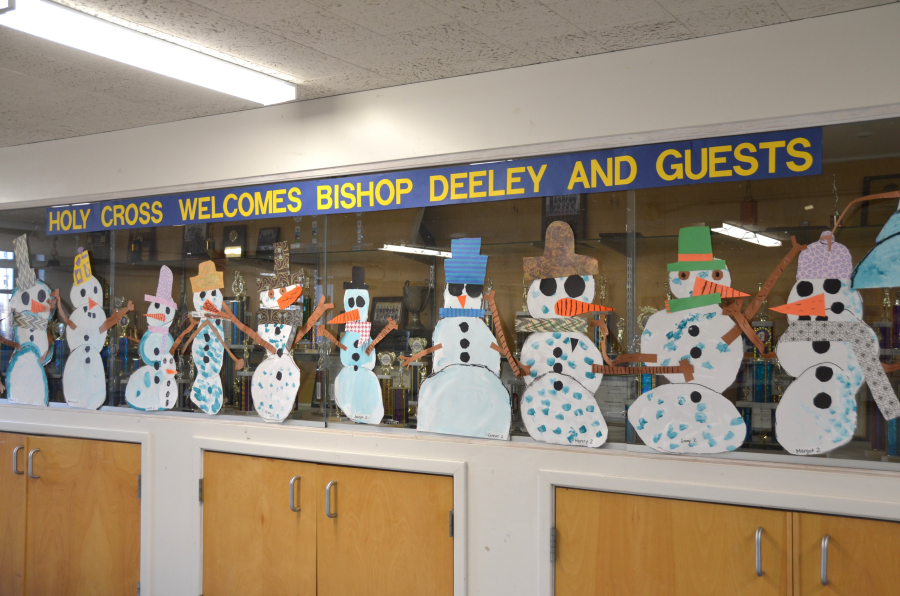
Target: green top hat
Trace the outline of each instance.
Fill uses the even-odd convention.
[[[727,268],[725,260],[713,259],[710,228],[705,226],[694,226],[680,229],[678,242],[679,250],[678,262],[667,264],[668,271],[690,271],[723,269]]]

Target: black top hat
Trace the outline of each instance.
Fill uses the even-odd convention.
[[[344,282],[343,287],[345,289],[355,289],[368,290],[369,286],[365,282],[365,271],[363,267],[354,266],[352,269],[352,282]]]

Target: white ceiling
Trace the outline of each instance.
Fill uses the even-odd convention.
[[[890,3],[895,0],[195,0],[57,0],[65,5],[165,37],[174,36],[296,83],[300,100],[527,65],[718,34]],[[246,101],[163,77],[0,27],[0,147],[104,132],[259,107]]]

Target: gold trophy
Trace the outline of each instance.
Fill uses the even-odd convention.
[[[377,376],[381,388],[384,413],[385,418],[393,418],[392,371],[392,366],[396,359],[395,353],[391,352],[382,352],[377,354],[377,360],[381,366],[381,374]]]

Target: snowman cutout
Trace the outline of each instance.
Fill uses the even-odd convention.
[[[193,333],[182,348],[182,354],[190,344],[196,369],[196,376],[190,392],[190,400],[205,413],[211,415],[218,414],[223,402],[223,389],[220,375],[225,351],[236,362],[235,370],[242,370],[244,363],[243,359],[238,359],[227,346],[223,339],[223,302],[224,275],[217,270],[213,261],[207,261],[199,264],[198,275],[190,278],[193,294],[192,300],[195,311],[191,313],[191,325],[179,336],[171,352],[175,350],[183,337],[197,327]]]
[[[788,374],[795,377],[779,403],[775,415],[777,441],[789,452],[796,455],[823,454],[846,444],[852,439],[857,423],[857,409],[856,394],[866,377],[852,343],[822,340],[816,341],[792,341],[792,334],[787,333],[779,340],[776,350],[781,365]],[[790,326],[797,327],[798,322],[809,322],[808,326],[822,326],[827,322],[861,323],[863,315],[862,299],[859,293],[851,288],[852,259],[848,248],[835,240],[827,230],[798,257],[797,280],[792,289],[787,304],[769,309],[787,315]],[[870,344],[878,346],[878,336],[867,326]]]
[[[71,316],[66,315],[60,302],[58,312],[66,327],[65,335],[70,352],[65,364],[63,375],[63,391],[67,404],[71,407],[91,409],[98,409],[106,400],[106,381],[101,352],[105,343],[108,329],[117,324],[125,314],[134,309],[133,304],[130,300],[127,306],[105,319],[103,307],[103,289],[99,281],[93,276],[88,252],[81,248],[75,258],[73,273],[73,285],[70,291],[70,301],[73,307]],[[53,295],[58,298],[58,290]]]
[[[525,278],[530,281],[526,297],[529,318],[516,319],[516,331],[530,333],[523,345],[521,355],[526,386],[521,403],[522,417],[529,435],[537,441],[572,446],[600,447],[607,441],[608,429],[594,395],[602,381],[602,375],[593,372],[593,364],[602,362],[602,355],[587,334],[586,322],[577,316],[593,312],[610,311],[608,307],[592,304],[596,291],[594,278],[599,272],[597,259],[575,254],[573,229],[565,222],[553,222],[547,227],[543,256],[523,259]]]
[[[417,431],[505,440],[509,437],[511,414],[509,394],[499,377],[501,349],[484,321],[484,281],[486,273],[487,255],[480,255],[481,238],[464,238],[451,240],[452,257],[445,261],[444,307],[439,310],[440,319],[435,328],[432,347],[407,357],[401,357],[402,365],[406,367],[426,354],[433,353],[433,373],[423,381],[418,394]]]
[[[668,301],[665,311],[659,311],[650,317],[641,336],[641,354],[655,356],[656,363],[662,367],[673,367],[685,361],[693,367],[691,383],[680,373],[663,374],[670,382],[642,394],[628,409],[628,419],[646,445],[657,451],[678,454],[706,454],[732,451],[740,447],[746,436],[746,424],[733,403],[721,394],[735,379],[743,358],[743,345],[740,333],[729,343],[722,339],[734,326],[734,321],[722,311],[721,298],[748,296],[730,288],[731,276],[724,260],[713,258],[709,227],[697,226],[679,230],[679,261],[668,265],[670,290],[674,298]]]
[[[368,286],[365,282],[365,272],[363,267],[352,267],[352,282],[344,282],[344,313],[329,320],[326,324],[345,324],[345,331],[339,342],[321,326],[318,334],[327,338],[341,350],[340,356],[343,367],[335,379],[334,387],[336,404],[349,419],[357,423],[378,425],[384,416],[381,388],[373,371],[375,363],[374,348],[389,332],[397,328],[396,322],[391,319],[376,339],[371,339],[371,322],[367,321],[370,301]]]
[[[142,337],[139,346],[139,352],[142,360],[145,364],[132,374],[126,387],[126,402],[133,408],[144,411],[173,408],[176,399],[162,399],[163,388],[169,370],[176,371],[174,361],[169,351],[175,342],[168,331],[174,319],[177,306],[171,297],[173,278],[171,270],[166,266],[161,266],[156,295],[145,295],[145,299],[149,304],[146,315],[148,319],[148,329]]]
[[[30,264],[26,234],[14,239],[14,249],[17,271],[16,284],[9,303],[15,328],[15,341],[0,339],[4,344],[14,348],[7,371],[7,394],[10,402],[33,405],[47,405],[49,401],[47,377],[44,367],[52,357],[52,346],[48,334],[48,322],[57,303],[47,284],[37,278]]]

